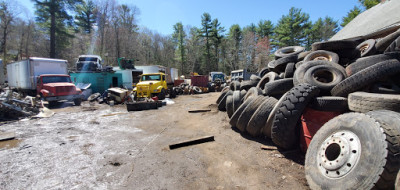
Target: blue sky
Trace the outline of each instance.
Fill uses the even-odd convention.
[[[149,29],[165,35],[172,34],[173,30],[172,26],[178,22],[181,22],[186,25],[199,27],[201,22],[201,15],[205,12],[209,12],[213,20],[216,17],[227,31],[232,24],[238,24],[243,27],[253,23],[257,24],[261,20],[270,20],[275,24],[284,15],[288,14],[290,8],[293,7],[302,9],[302,11],[309,14],[312,21],[314,21],[321,17],[329,16],[341,22],[342,17],[346,15],[348,11],[354,7],[359,5],[358,0],[274,0],[249,0],[245,1],[233,0],[167,0],[115,0],[121,4],[136,5],[140,10],[140,14],[138,17],[138,25],[147,27]],[[15,0],[27,8],[28,15],[34,17],[34,13],[33,3],[29,0]]]

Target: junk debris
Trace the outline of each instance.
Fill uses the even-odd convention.
[[[25,97],[21,94],[14,92],[9,88],[5,88],[3,92],[0,93],[0,120],[5,120],[3,121],[21,119],[27,117],[36,117],[34,118],[48,117],[53,116],[54,112],[48,109],[43,106],[43,102],[38,98],[30,96],[25,96]]]

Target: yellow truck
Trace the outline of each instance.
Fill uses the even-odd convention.
[[[167,82],[166,79],[166,74],[162,73],[152,73],[148,74],[143,74],[141,75],[139,83],[137,83],[136,87],[133,89],[134,97],[137,100],[143,98],[150,98],[156,96],[157,96],[159,100],[163,100],[169,93],[170,98],[174,98],[176,95],[175,91],[171,88],[168,88]]]

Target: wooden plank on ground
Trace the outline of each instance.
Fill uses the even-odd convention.
[[[210,112],[212,110],[210,109],[198,109],[196,110],[190,110],[187,112],[192,113],[206,112]]]
[[[170,150],[180,148],[182,147],[194,145],[203,143],[208,142],[214,141],[214,136],[207,136],[203,137],[190,140],[184,141],[174,144],[169,145]]]

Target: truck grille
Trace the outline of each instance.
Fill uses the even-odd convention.
[[[75,90],[76,89],[72,86],[65,86],[63,87],[59,86],[61,87],[56,87],[56,93],[59,94],[74,94]]]

